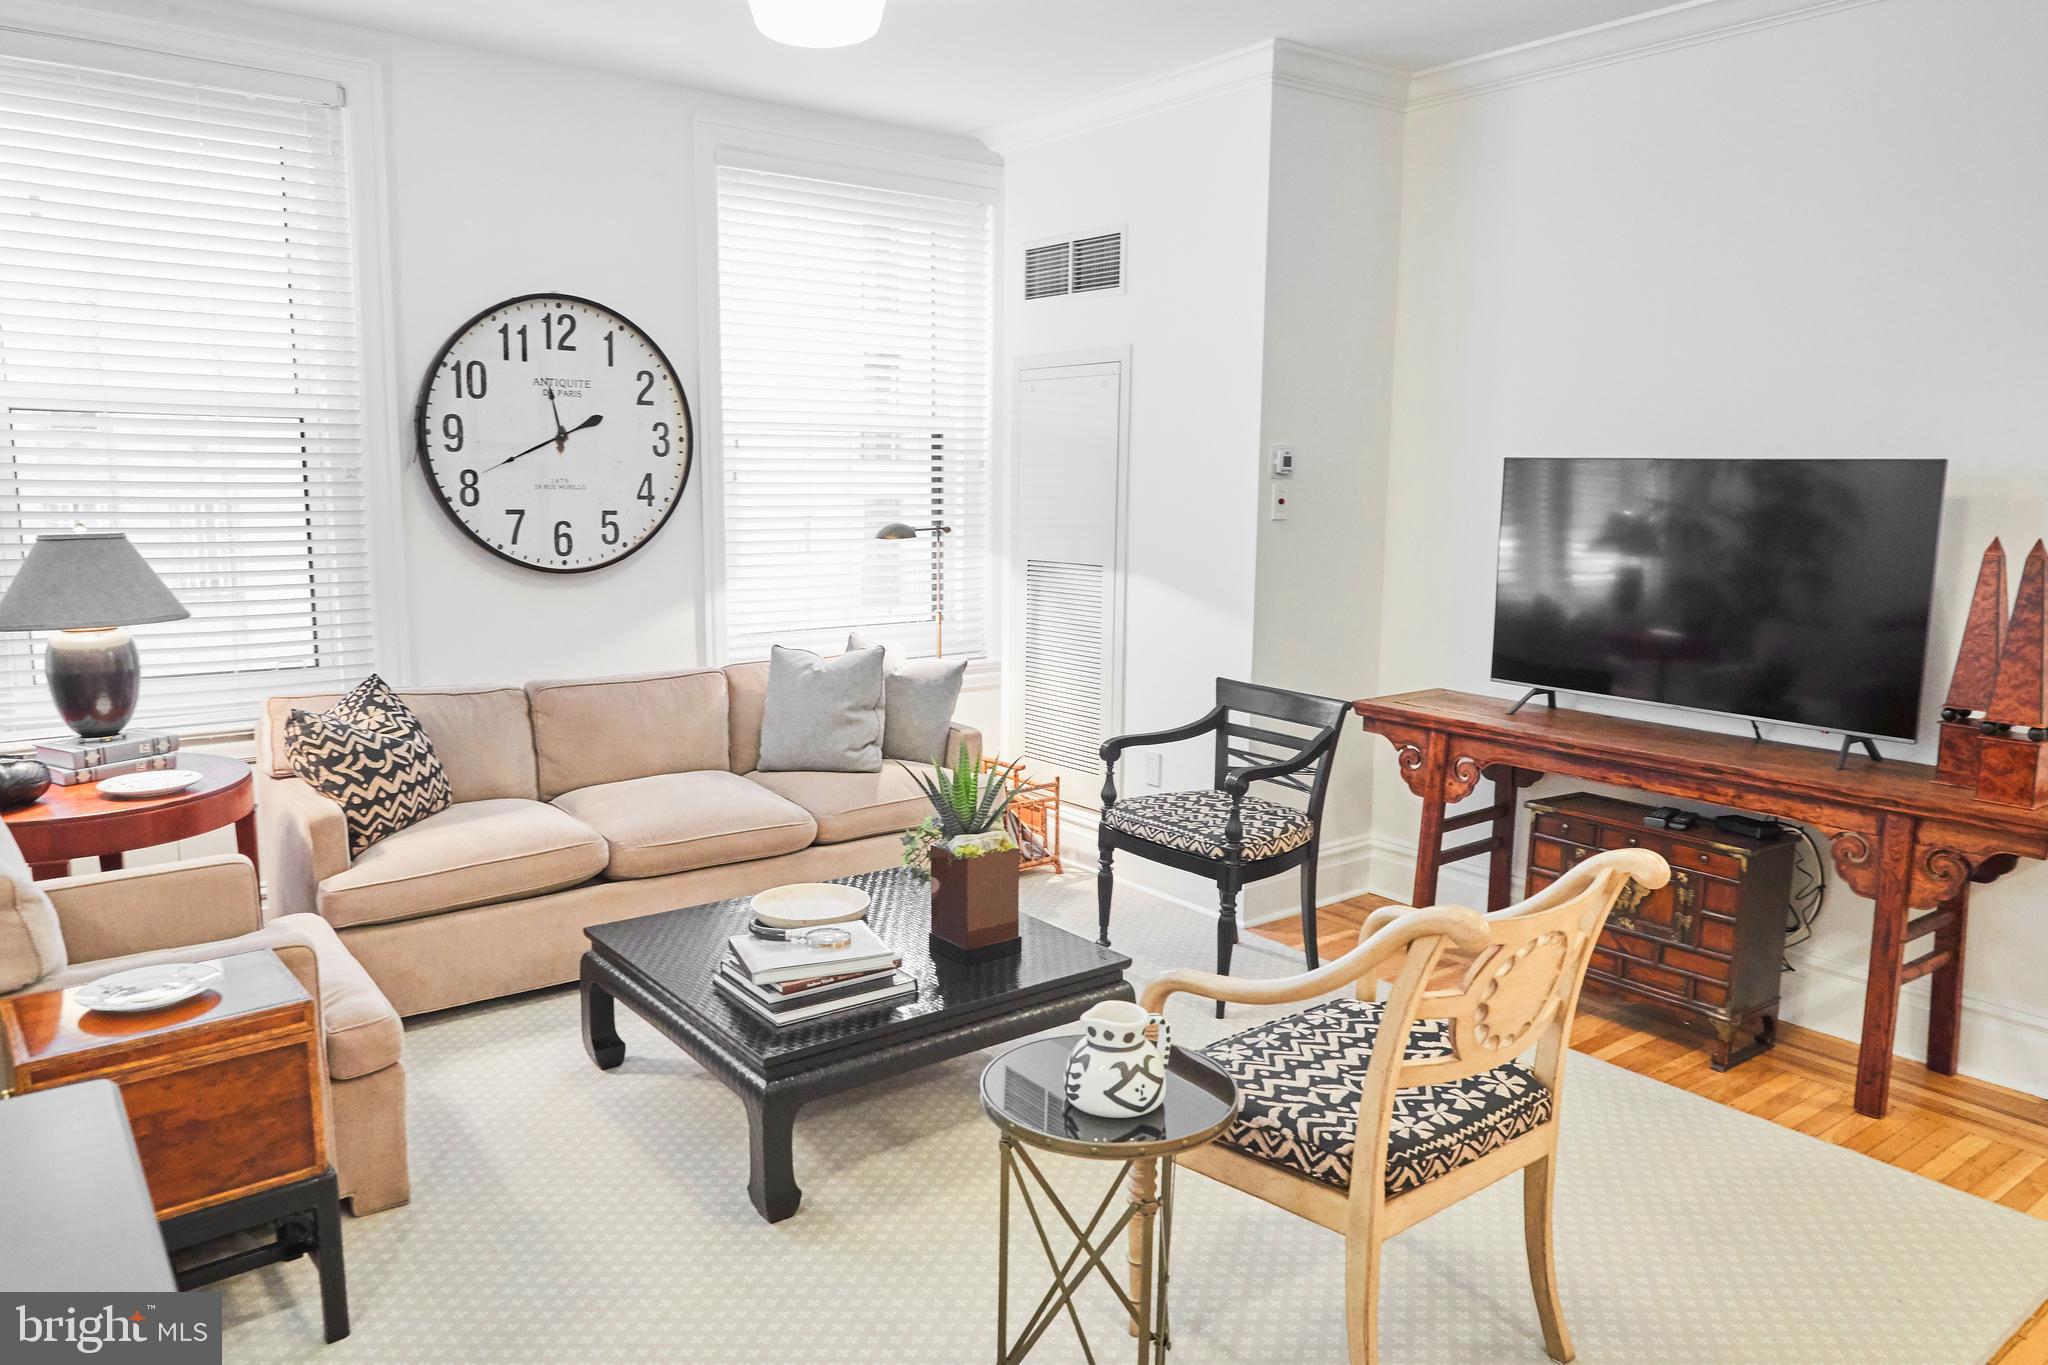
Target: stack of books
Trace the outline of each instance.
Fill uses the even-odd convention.
[[[61,786],[77,785],[133,772],[167,770],[175,766],[178,735],[131,729],[115,736],[89,739],[74,735],[37,741],[35,757],[48,767],[52,783]]]
[[[804,944],[761,939],[748,934],[734,935],[713,984],[756,1018],[776,1026],[787,1026],[828,1016],[869,1009],[917,996],[916,979],[900,971],[901,957],[862,921],[837,925],[853,934],[853,943],[837,949],[816,948]]]

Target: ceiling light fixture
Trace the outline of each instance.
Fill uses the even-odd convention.
[[[764,36],[781,43],[804,48],[835,48],[855,45],[873,37],[880,27],[886,0],[748,0],[755,24]]]

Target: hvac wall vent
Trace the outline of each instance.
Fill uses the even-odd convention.
[[[1071,294],[1120,291],[1123,286],[1123,231],[1119,229],[1062,240],[1045,241],[1027,245],[1025,260],[1025,299],[1030,300]]]
[[[1026,281],[1025,296],[1027,300],[1063,295],[1070,292],[1070,263],[1072,242],[1060,241],[1029,247],[1026,252]]]

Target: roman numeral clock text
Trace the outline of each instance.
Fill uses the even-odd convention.
[[[688,398],[673,368],[650,337],[610,308],[566,294],[535,294],[509,299],[479,313],[453,333],[425,374],[415,417],[420,465],[439,505],[465,535],[495,555],[529,568],[558,573],[586,572],[616,562],[640,549],[665,525],[686,489],[695,450]]]

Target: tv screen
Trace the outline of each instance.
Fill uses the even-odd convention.
[[[1946,464],[1943,460],[1520,458],[1505,461],[1491,674],[1497,681],[1616,697],[1882,738],[1917,740],[1938,526]]]

